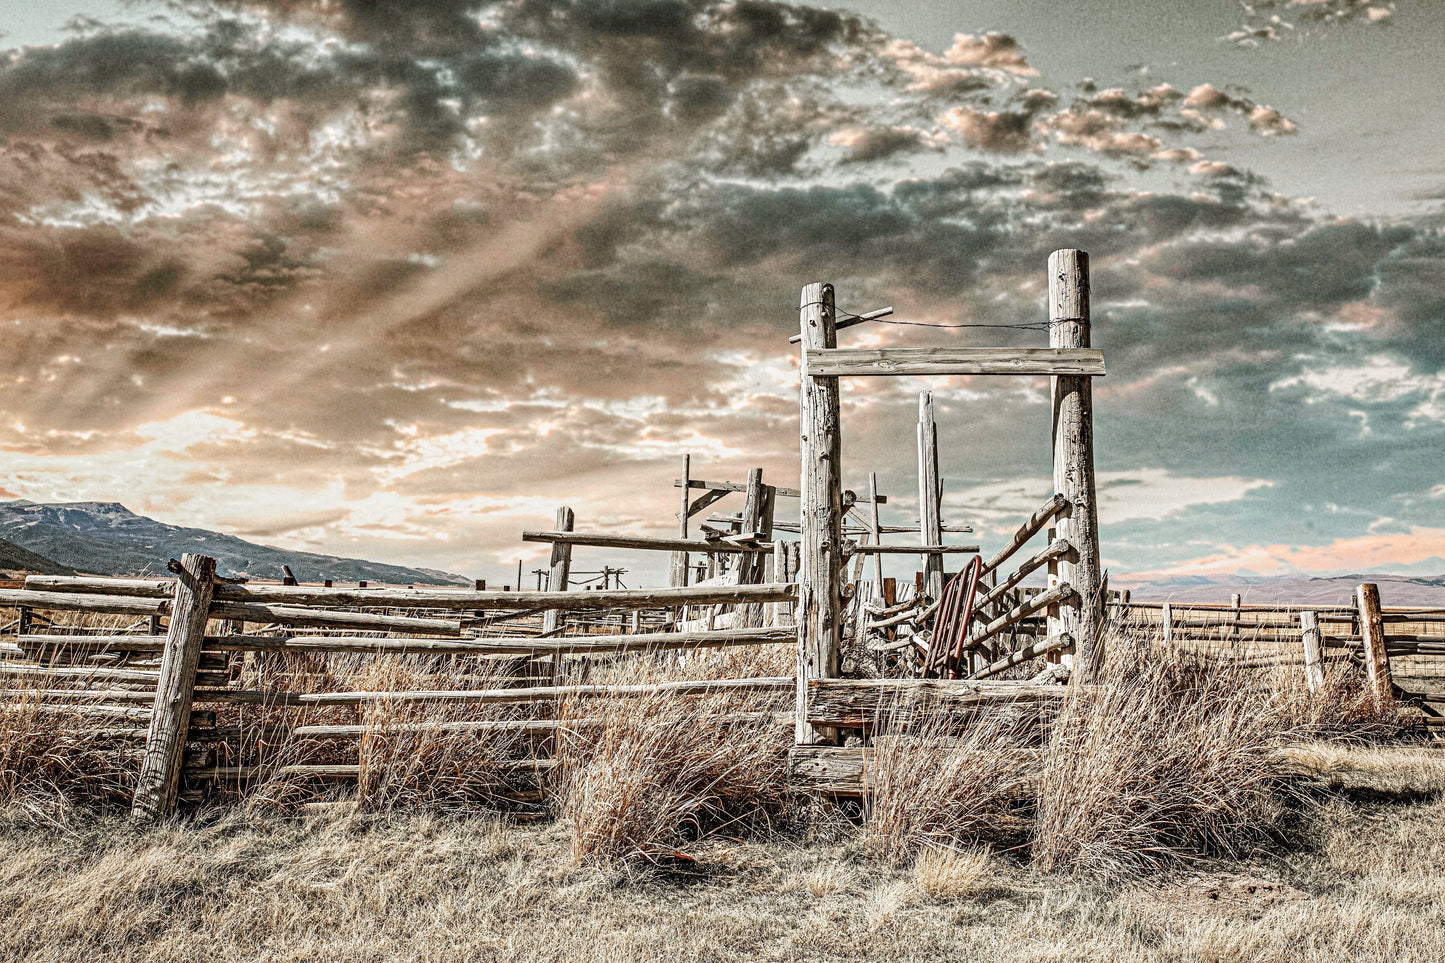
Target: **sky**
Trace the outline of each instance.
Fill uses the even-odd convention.
[[[0,497],[116,501],[167,522],[218,529],[270,544],[437,567],[502,582],[545,550],[518,540],[570,504],[580,530],[671,534],[680,455],[690,452],[695,477],[741,480],[754,464],[776,485],[797,485],[797,292],[809,281],[832,281],[844,311],[895,305],[894,321],[1015,326],[1043,319],[1048,252],[1073,246],[1092,254],[1094,338],[1110,370],[1095,386],[1101,544],[1112,577],[1445,571],[1445,131],[1436,96],[1445,5],[1427,2],[1095,0],[1082,9],[1040,0],[854,3],[813,7],[762,0],[376,0],[3,3],[0,72],[0,318],[11,346],[0,357]],[[857,490],[878,471],[891,524],[916,519],[916,392],[936,392],[947,522],[973,525],[983,546],[997,545],[1050,491],[1048,383],[1020,378],[888,379],[844,382],[844,479]],[[844,332],[842,345],[1044,344],[1035,329],[869,325]],[[662,582],[666,556],[579,549],[574,569],[624,564],[630,585]]]

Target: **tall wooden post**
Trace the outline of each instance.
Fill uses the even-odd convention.
[[[1358,586],[1356,595],[1362,641],[1364,646],[1364,662],[1367,673],[1367,680],[1375,699],[1383,703],[1393,699],[1394,688],[1391,668],[1388,655],[1380,599],[1377,585],[1373,583],[1364,583]]]
[[[680,508],[678,513],[679,525],[679,538],[686,539],[689,533],[690,485],[690,454],[684,454],[682,467]],[[670,585],[677,587],[688,585],[689,557],[687,552],[674,552],[671,559]]]
[[[1240,626],[1242,618],[1242,596],[1236,593],[1231,595],[1230,604],[1230,623],[1227,634],[1230,650],[1235,649],[1240,639],[1241,631]]]
[[[1059,606],[1057,618],[1049,618],[1049,634],[1068,633],[1076,640],[1073,676],[1083,682],[1093,682],[1103,657],[1103,640],[1101,632],[1100,564],[1095,485],[1091,378],[1059,375],[1052,378],[1054,476],[1055,490],[1069,498],[1070,506],[1057,520],[1058,536],[1069,540],[1075,555],[1059,560],[1059,580],[1073,586],[1079,594]],[[1090,294],[1088,254],[1077,250],[1059,250],[1049,257],[1049,302],[1050,346],[1054,348],[1090,348]]]
[[[762,479],[763,475],[763,468],[751,468],[746,485],[744,506],[742,511],[739,531],[744,534],[754,534],[761,533],[766,496]],[[730,580],[733,584],[748,584],[757,580],[758,568],[761,562],[761,554],[756,557],[741,557],[737,559]]]
[[[870,520],[872,542],[876,545],[881,545],[881,532],[879,506],[878,478],[876,472],[869,473]],[[873,558],[877,591],[880,597],[883,590],[883,557],[881,553],[875,553]]]
[[[553,542],[551,552],[550,565],[547,575],[546,587],[549,592],[567,592],[570,574],[571,544],[561,542]],[[572,531],[575,523],[574,511],[565,505],[558,508],[555,517],[555,531]],[[555,632],[562,627],[563,611],[555,609],[545,611],[543,618],[543,635]]]
[[[1317,613],[1313,611],[1301,611],[1299,616],[1300,620],[1306,679],[1310,692],[1318,692],[1323,689],[1324,681],[1321,650],[1322,640]]]
[[[181,558],[169,625],[145,750],[133,798],[132,817],[155,821],[173,812],[179,786],[196,678],[215,579],[215,560],[207,556],[187,553]]]
[[[932,391],[924,391],[919,394],[919,418],[917,433],[920,527],[920,541],[926,545],[942,545],[941,508],[941,491],[937,445],[937,431],[934,415]],[[934,600],[941,596],[943,585],[943,557],[939,554],[923,555],[924,589]]]
[[[833,285],[813,282],[802,289],[800,315],[803,360],[800,395],[800,444],[801,466],[800,491],[800,548],[796,738],[798,745],[832,740],[834,734],[813,729],[806,720],[807,686],[809,679],[838,677],[840,671],[842,606],[841,577],[843,568],[840,409],[838,377],[809,375],[806,370],[808,352],[836,347],[836,321]]]

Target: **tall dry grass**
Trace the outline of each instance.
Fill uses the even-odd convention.
[[[928,710],[906,733],[876,738],[869,768],[875,779],[867,796],[859,841],[865,851],[891,865],[902,865],[920,856],[991,843],[1007,845],[1017,843],[1031,825],[1032,805],[1042,757],[1036,727],[1012,715],[984,714],[962,729],[950,720]]]
[[[1096,686],[1073,688],[1052,731],[1041,774],[1031,855],[1041,869],[1121,877],[1166,867],[1205,853],[1235,854],[1272,833],[1285,816],[1289,797],[1276,708],[1254,683],[1252,671],[1157,647],[1137,638],[1117,637],[1110,641],[1110,658]]]
[[[128,805],[139,768],[140,744],[130,736],[137,723],[86,713],[84,705],[67,704],[37,696],[23,696],[0,707],[0,803],[47,811],[110,805]]]
[[[709,832],[724,830],[732,834],[771,827],[785,812],[787,801],[787,752],[792,743],[792,693],[722,690],[698,696],[660,694],[581,699],[562,706],[561,718],[570,722],[557,744],[556,810],[571,828],[573,858],[585,863],[655,861],[675,854],[678,847]],[[787,646],[690,654],[680,663],[666,658],[636,660],[614,666],[605,676],[609,683],[653,683],[685,678],[729,679],[783,675],[795,657]]]

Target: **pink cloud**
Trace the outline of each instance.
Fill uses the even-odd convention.
[[[1297,572],[1324,574],[1346,571],[1361,571],[1422,562],[1435,557],[1445,557],[1445,528],[1412,527],[1409,533],[1375,534],[1339,539],[1322,546],[1253,545],[1236,548],[1152,571],[1135,573],[1128,576],[1128,581],[1143,581],[1182,576],[1226,576],[1244,571],[1267,575]]]

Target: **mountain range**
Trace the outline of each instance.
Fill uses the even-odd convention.
[[[1193,576],[1136,582],[1124,577],[1111,579],[1111,589],[1130,588],[1132,598],[1141,601],[1161,601],[1209,603],[1228,603],[1232,594],[1241,594],[1243,604],[1266,604],[1287,603],[1326,605],[1350,605],[1357,586],[1363,582],[1375,582],[1379,587],[1382,603],[1386,606],[1422,606],[1445,605],[1445,576],[1413,576],[1382,574],[1347,574],[1332,576],[1311,577],[1307,575],[1206,577]]]
[[[167,561],[186,552],[199,552],[215,557],[220,575],[280,579],[283,565],[289,565],[299,582],[319,582],[329,578],[341,583],[363,580],[396,584],[471,585],[471,580],[454,573],[425,568],[414,568],[259,545],[237,537],[203,529],[171,525],[134,513],[118,502],[37,503],[21,500],[0,503],[0,537],[19,551],[8,551],[0,544],[0,567],[67,575],[73,570],[99,575],[126,576],[164,574]]]

